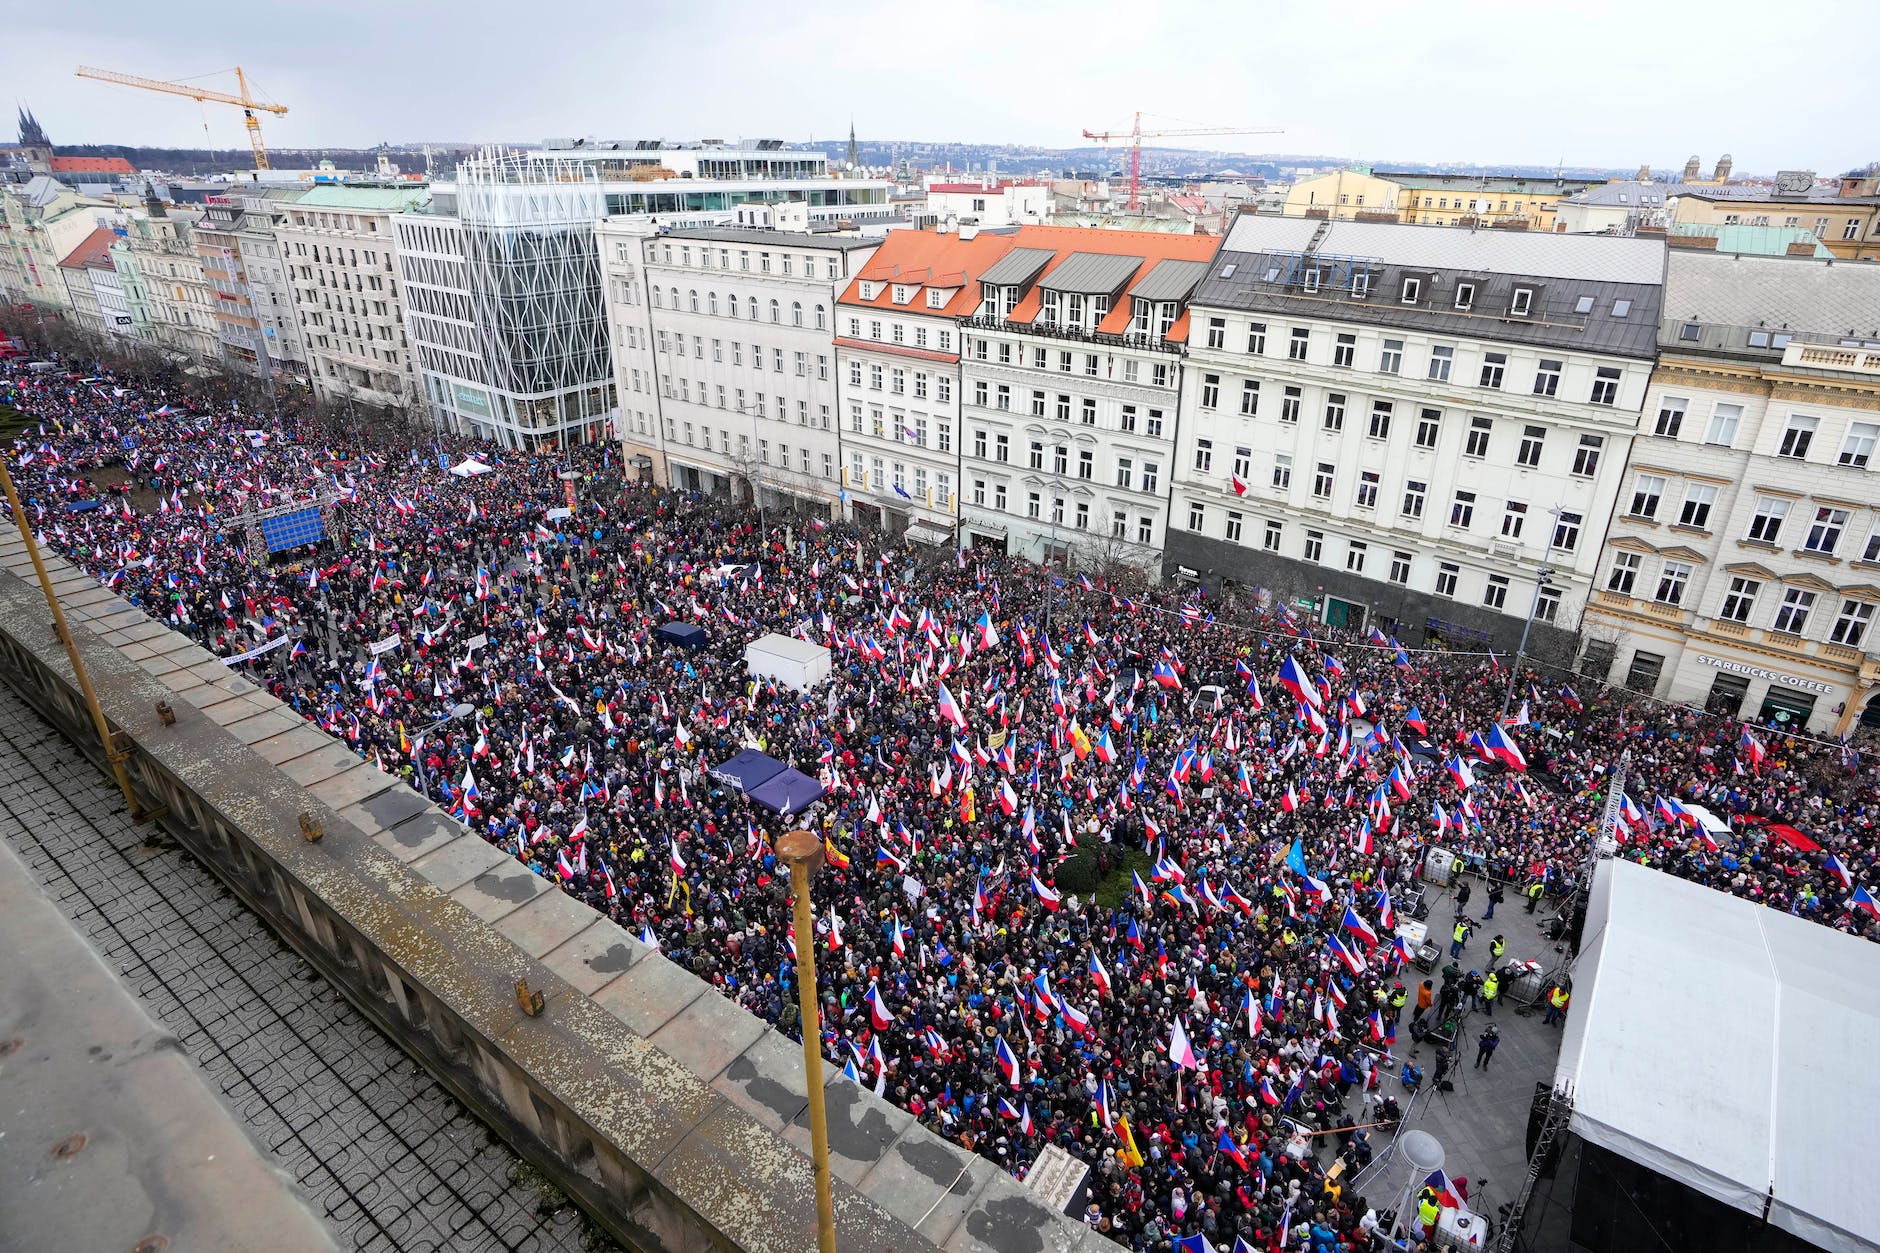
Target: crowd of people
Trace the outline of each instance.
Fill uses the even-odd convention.
[[[617,448],[506,451],[445,436],[377,430],[346,444],[300,404],[257,415],[174,379],[33,374],[5,363],[0,395],[31,423],[7,455],[39,537],[151,615],[226,658],[282,642],[236,664],[302,715],[766,1020],[797,1033],[795,953],[816,944],[825,1056],[950,1139],[1020,1174],[1052,1143],[1093,1166],[1088,1222],[1137,1250],[1199,1232],[1220,1248],[1370,1248],[1378,1216],[1295,1131],[1347,1126],[1398,1083],[1392,1048],[1414,980],[1392,930],[1433,846],[1452,850],[1519,899],[1571,893],[1598,837],[1616,759],[1629,748],[1617,854],[1872,938],[1877,775],[1851,747],[1784,735],[1530,668],[1508,685],[1507,658],[1402,647],[1258,608],[1228,609],[1190,588],[1132,590],[975,551],[930,553],[841,523],[774,516],[630,481]],[[709,772],[748,746],[816,775],[828,792],[808,813],[782,822]],[[771,631],[830,647],[832,675],[805,693],[746,673],[744,646]],[[800,822],[825,841],[812,936],[794,935],[775,838]],[[243,515],[319,499],[332,526],[324,543],[255,559]],[[702,649],[665,643],[656,628],[677,620],[705,629]],[[1361,1165],[1366,1137],[1343,1132],[1316,1140]],[[1720,834],[1690,817],[1696,803],[1731,822]],[[488,473],[452,474],[471,455]]]

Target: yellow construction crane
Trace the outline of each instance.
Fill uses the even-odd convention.
[[[201,88],[185,83],[157,80],[82,66],[76,72],[78,76],[148,90],[187,97],[195,100],[229,104],[242,107],[257,169],[270,169],[267,151],[263,141],[256,110],[263,110],[277,115],[286,115],[288,106],[256,99],[252,95],[243,71],[239,66],[233,69],[239,88],[239,94],[230,94]]]

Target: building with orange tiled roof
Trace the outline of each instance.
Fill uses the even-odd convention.
[[[66,302],[73,311],[75,319],[82,328],[101,336],[105,328],[91,276],[91,267],[98,262],[109,263],[110,248],[116,237],[111,230],[100,228],[94,230],[58,263],[58,271],[65,288]]]
[[[1128,566],[1152,578],[1159,574],[1182,390],[1182,357],[1189,330],[1188,301],[1220,243],[1216,237],[1042,226],[1020,228],[1006,256],[982,275],[980,303],[962,326],[960,515],[963,547],[991,547],[1063,566],[1097,570]]]
[[[838,299],[835,337],[843,450],[843,502],[848,517],[933,544],[956,542],[959,518],[960,320],[972,316],[981,304],[981,276],[994,269],[1015,246],[1017,235],[965,226],[951,231],[893,231]]]

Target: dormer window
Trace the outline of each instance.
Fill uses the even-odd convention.
[[[1131,333],[1147,336],[1152,333],[1154,305],[1152,301],[1137,298],[1133,302]]]
[[[859,285],[860,299],[872,301],[878,297],[880,290],[880,283],[864,280]]]
[[[897,305],[905,305],[911,302],[916,287],[903,284],[893,284],[891,298],[893,303]]]
[[[1059,307],[1059,293],[1055,291],[1046,289],[1042,294],[1040,312],[1038,318],[1040,322],[1047,324],[1056,324],[1060,320]]]
[[[1266,271],[1264,281],[1270,283],[1276,281],[1280,274],[1280,268],[1276,266],[1270,268]]]
[[[1367,271],[1354,273],[1351,277],[1350,288],[1351,296],[1355,299],[1366,299],[1368,294],[1370,275]]]
[[[943,289],[929,288],[927,295],[927,307],[934,309],[944,308],[947,302],[947,297]]]
[[[1510,309],[1511,316],[1524,317],[1531,315],[1535,292],[1532,288],[1516,287],[1513,292]]]
[[[1420,298],[1421,286],[1421,279],[1412,277],[1403,279],[1401,298],[1401,304],[1416,304]]]
[[[1575,307],[1576,314],[1587,314],[1591,312],[1594,304],[1594,297],[1590,296],[1581,296],[1576,300]]]
[[[1629,314],[1632,301],[1625,299],[1617,299],[1612,306],[1612,316],[1616,319],[1626,318]]]
[[[1305,271],[1303,278],[1303,290],[1309,293],[1316,292],[1320,285],[1321,274],[1317,266]]]
[[[1457,311],[1467,311],[1472,307],[1475,291],[1475,284],[1471,282],[1458,282],[1456,286],[1454,306]]]

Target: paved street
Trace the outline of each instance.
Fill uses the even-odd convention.
[[[341,1247],[376,1253],[418,1253],[431,1250],[544,1253],[581,1250],[579,1219],[570,1207],[541,1218],[533,1192],[510,1181],[516,1157],[251,915],[208,871],[173,846],[146,847],[149,829],[130,826],[116,791],[8,689],[0,686],[0,835],[148,1013],[167,1029],[273,1165],[291,1175]]]

